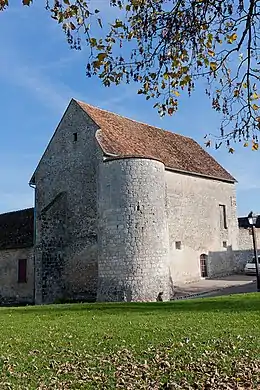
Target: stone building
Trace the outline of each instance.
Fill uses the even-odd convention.
[[[146,301],[155,300],[161,291],[165,300],[170,298],[175,285],[181,282],[195,280],[205,276],[221,275],[232,272],[234,268],[234,251],[238,249],[238,230],[236,207],[235,179],[192,139],[120,116],[72,99],[37,167],[29,184],[35,187],[35,303],[48,303],[63,299],[113,301]]]
[[[3,214],[0,215],[0,304],[29,304],[34,302],[34,282],[33,229],[34,213],[32,208]]]

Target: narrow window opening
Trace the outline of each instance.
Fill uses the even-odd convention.
[[[223,241],[223,247],[226,248],[227,248],[227,241]]]
[[[182,247],[181,241],[176,241],[175,243],[175,247],[177,250],[181,250],[181,246]]]
[[[208,272],[207,265],[208,259],[208,255],[204,254],[201,254],[200,257],[200,265],[201,277],[203,278],[208,277]]]
[[[227,223],[226,206],[224,205],[219,205],[220,215],[220,228],[223,229],[227,229]]]
[[[74,142],[76,142],[78,138],[78,135],[76,131],[74,134],[73,132],[73,138]]]
[[[19,259],[18,262],[18,283],[26,283],[27,281],[27,259]]]

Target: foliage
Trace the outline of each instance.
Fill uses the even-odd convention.
[[[258,133],[260,128],[259,53],[260,3],[255,0],[110,0],[110,4],[120,10],[120,16],[110,26],[104,37],[92,35],[93,16],[101,29],[103,25],[98,9],[91,12],[90,7],[94,2],[83,0],[47,0],[46,5],[52,16],[62,27],[72,48],[80,49],[83,35],[90,48],[90,57],[86,68],[88,76],[98,75],[105,86],[133,81],[140,85],[138,93],[156,101],[154,105],[161,115],[172,115],[178,108],[178,103],[184,92],[191,94],[200,80],[206,83],[205,93],[210,97],[213,109],[221,113],[222,119],[216,149],[225,141],[231,153],[235,150],[229,145],[231,140],[243,142],[245,147],[251,144],[253,150],[258,150]],[[0,0],[0,10],[6,8],[9,0]],[[29,5],[33,0],[23,0],[23,5]],[[211,140],[207,139],[206,146],[210,146]]]
[[[246,389],[259,389],[259,358],[260,346],[258,334],[260,324],[259,309],[260,299],[258,293],[217,298],[172,302],[150,303],[73,304],[40,306],[36,307],[0,308],[0,388],[4,390],[9,389],[117,389]]]

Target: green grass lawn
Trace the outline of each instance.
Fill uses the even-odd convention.
[[[166,303],[73,304],[11,308],[0,308],[0,362],[1,366],[0,389],[154,389],[260,389],[260,293],[217,298],[182,301]]]

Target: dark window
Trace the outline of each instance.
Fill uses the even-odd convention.
[[[220,228],[223,229],[227,229],[227,221],[226,210],[226,206],[224,205],[219,205],[220,215]]]
[[[181,250],[181,241],[176,241],[175,243],[175,247],[177,250]]]
[[[18,262],[18,283],[26,283],[27,281],[27,259],[19,259]]]
[[[227,248],[227,241],[223,241],[223,247],[226,248]]]
[[[76,142],[78,138],[77,136],[77,132],[73,133],[73,138],[74,142]]]

